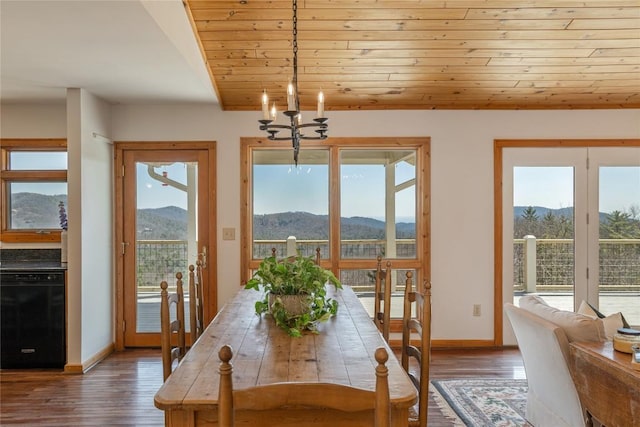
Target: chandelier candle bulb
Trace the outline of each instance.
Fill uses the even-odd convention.
[[[263,119],[265,120],[269,120],[270,118],[269,114],[268,101],[268,96],[265,90],[262,95],[262,105]]]
[[[323,118],[324,116],[324,96],[322,91],[320,91],[318,95],[317,113],[317,117],[319,118]]]
[[[295,94],[294,90],[293,85],[290,81],[287,88],[287,97],[288,111],[296,111]]]
[[[277,114],[276,106],[274,101],[271,111],[270,119],[274,122],[275,122]]]

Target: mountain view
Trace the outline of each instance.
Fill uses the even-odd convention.
[[[34,193],[25,193],[16,193],[12,195],[11,204],[11,216],[12,228],[16,229],[25,228],[60,229],[60,225],[58,209],[58,204],[62,201],[67,206],[67,195],[45,195]]]
[[[253,230],[255,240],[285,239],[292,235],[299,239],[328,239],[328,216],[302,212],[284,212],[254,216]],[[519,207],[514,207],[514,237],[519,238],[526,234],[534,234],[541,238],[571,238],[573,234],[573,208],[551,209],[539,206]],[[66,195],[55,195],[51,196],[33,193],[15,193],[12,198],[12,218],[13,228],[30,228],[59,229],[58,204],[61,200],[66,206]],[[137,226],[138,237],[143,240],[183,240],[187,232],[187,211],[174,205],[160,208],[146,209],[138,209]],[[382,239],[385,234],[385,223],[378,219],[363,217],[341,218],[341,234],[343,239]],[[619,212],[610,214],[600,213],[600,219],[605,235],[600,237],[613,237],[617,234],[623,237],[637,238],[636,234],[640,235],[640,220],[632,214]],[[408,239],[415,237],[415,223],[398,222],[396,226],[397,238]]]

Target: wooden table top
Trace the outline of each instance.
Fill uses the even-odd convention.
[[[631,360],[631,354],[621,352],[614,349],[612,340],[604,342],[571,342],[569,347],[573,347],[572,354],[578,354],[582,357],[588,357],[599,365],[605,365],[611,368],[615,368],[625,375],[629,375],[632,379],[635,377],[636,381],[640,380],[640,371],[633,368]]]
[[[155,406],[163,410],[179,409],[210,410],[217,408],[219,377],[218,371],[219,363],[218,352],[221,346],[228,344],[233,348],[234,356],[232,360],[234,389],[241,389],[263,384],[286,382],[336,383],[364,389],[375,390],[375,348],[385,347],[390,355],[387,365],[389,372],[389,384],[391,403],[393,407],[404,408],[412,406],[417,400],[417,393],[410,380],[375,326],[364,307],[350,288],[346,286],[341,290],[335,290],[330,286],[328,294],[339,302],[338,315],[319,325],[319,334],[306,334],[300,338],[292,338],[276,325],[270,315],[256,316],[254,308],[255,301],[262,299],[262,293],[252,290],[241,290],[222,309],[157,393],[155,397]]]
[[[608,426],[631,426],[640,416],[640,372],[632,368],[631,355],[617,351],[613,347],[613,342],[570,342],[571,360],[570,367],[574,381],[581,403],[587,414],[587,425],[593,425],[593,416],[601,423]]]

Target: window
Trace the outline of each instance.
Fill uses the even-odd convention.
[[[392,262],[393,276],[393,295],[402,298],[406,271],[414,272],[414,284],[430,279],[429,240],[429,138],[330,138],[322,142],[304,141],[300,152],[298,165],[293,164],[291,144],[257,138],[242,138],[242,145],[242,254],[243,280],[247,280],[263,258],[271,255],[273,249],[279,259],[292,254],[291,237],[295,237],[295,250],[305,256],[314,256],[319,248],[321,265],[334,271],[344,285],[351,286],[367,307],[373,291],[372,273],[376,268],[378,255]],[[402,304],[393,304],[392,317],[401,317]]]
[[[66,140],[58,139],[35,140],[31,139],[2,139],[1,143],[2,163],[0,172],[2,200],[2,242],[54,242],[60,239],[59,205],[61,201],[67,207],[67,161]]]

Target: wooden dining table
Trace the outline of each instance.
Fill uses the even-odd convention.
[[[285,382],[324,383],[342,384],[362,389],[375,390],[375,350],[383,346],[390,355],[388,362],[392,426],[399,427],[408,425],[408,410],[417,400],[417,392],[407,375],[352,289],[346,286],[338,290],[330,287],[327,294],[338,301],[339,306],[337,315],[319,325],[319,334],[307,333],[298,338],[291,337],[276,325],[270,315],[256,316],[254,308],[255,302],[262,299],[262,292],[241,289],[220,311],[155,395],[155,406],[165,412],[167,426],[217,426],[219,349],[226,344],[233,348],[233,386],[236,390],[260,385]],[[345,402],[345,410],[291,410],[286,416],[264,413],[259,416],[259,423],[255,423],[256,415],[236,411],[236,425],[285,426],[372,426],[373,413],[352,412],[348,410],[349,402]]]

